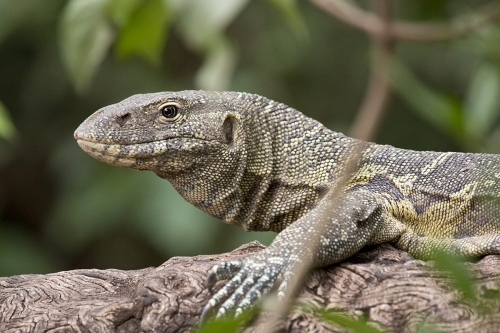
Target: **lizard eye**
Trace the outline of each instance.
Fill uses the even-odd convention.
[[[171,103],[167,103],[160,105],[159,110],[163,118],[162,119],[169,122],[175,121],[179,119],[180,118],[179,107],[177,103],[175,103],[169,102]]]

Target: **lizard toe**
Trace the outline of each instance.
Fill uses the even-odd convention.
[[[253,306],[266,294],[272,289],[274,284],[274,280],[269,278],[268,276],[264,275],[257,281],[250,290],[248,290],[245,296],[241,301],[238,306],[235,312],[235,316],[239,315],[245,310]]]
[[[207,317],[213,310],[218,308],[229,296],[233,294],[236,289],[240,286],[242,282],[245,278],[247,273],[245,270],[241,270],[227,283],[216,293],[212,297],[202,310],[201,321],[202,323],[206,321]]]
[[[234,313],[234,310],[239,306],[240,302],[246,298],[249,291],[253,288],[256,283],[256,279],[259,277],[254,274],[249,274],[243,282],[239,286],[234,292],[221,306],[219,310],[218,316],[224,314]]]
[[[283,278],[278,288],[278,298],[279,300],[283,300],[290,291],[292,287],[296,284],[297,276],[293,270],[289,270],[284,273]]]
[[[259,274],[255,274],[255,272],[253,272],[247,276],[247,277],[229,298],[222,305],[219,311],[219,313],[221,309],[225,314],[234,313],[236,317],[239,314],[238,311],[241,313],[241,304],[247,304],[246,308],[254,304],[260,297],[255,297],[261,293],[259,291],[255,292],[257,287],[259,290],[262,283],[259,278]],[[264,280],[269,281],[269,278]]]
[[[230,261],[228,262],[223,262],[219,264],[214,265],[210,270],[205,282],[205,285],[209,290],[212,294],[212,289],[217,281],[222,280],[228,279],[234,277],[242,267],[242,262],[238,261]]]

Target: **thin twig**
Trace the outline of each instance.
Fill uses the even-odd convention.
[[[299,268],[294,272],[296,277],[290,284],[290,286],[282,300],[273,305],[273,310],[268,317],[259,331],[266,333],[273,333],[278,322],[282,318],[289,312],[294,298],[297,292],[302,285],[308,272],[310,271],[312,263],[309,259],[307,252],[303,252],[299,260],[301,263]],[[330,185],[326,196],[323,200],[335,201],[339,198],[352,176],[357,171],[358,163],[366,147],[366,142],[360,141],[356,141],[351,150],[347,155],[341,169],[343,171],[337,180]],[[308,245],[311,249],[312,253],[316,253],[320,243],[320,239],[322,235],[326,234],[328,219],[323,216],[317,218],[325,222],[317,226],[319,230],[311,240]],[[334,217],[337,210],[335,206],[330,211],[326,211],[322,214],[327,214],[330,219]]]
[[[401,21],[393,21],[389,27],[385,27],[383,20],[376,15],[360,8],[344,0],[311,0],[309,1],[335,18],[340,20],[364,31],[373,36],[388,36],[394,40],[418,41],[422,42],[447,40],[465,36],[493,22],[499,18],[500,14],[500,8],[495,4],[489,4],[478,10],[481,15],[479,18],[477,14],[470,14],[450,20],[457,23],[420,23]]]

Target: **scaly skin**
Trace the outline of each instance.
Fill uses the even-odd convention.
[[[356,151],[358,141],[327,129],[318,122],[287,106],[257,95],[229,92],[183,91],[136,95],[121,102],[101,109],[87,119],[74,133],[82,149],[97,159],[109,164],[154,172],[162,178],[167,179],[186,200],[211,215],[227,223],[241,225],[245,230],[274,231],[280,233],[267,249],[239,261],[219,263],[212,268],[207,281],[209,288],[219,279],[231,279],[205,306],[204,315],[217,308],[220,315],[230,312],[239,312],[255,303],[263,294],[277,286],[280,296],[287,291],[302,260],[307,260],[314,268],[336,263],[358,252],[363,246],[388,242],[418,258],[430,258],[436,248],[461,256],[475,256],[500,253],[500,157],[495,155],[409,151],[365,142],[355,169],[334,203],[328,194],[329,190],[338,185],[345,168],[345,160]],[[311,246],[312,239],[319,239],[318,247]]]

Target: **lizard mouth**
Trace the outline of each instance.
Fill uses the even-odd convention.
[[[137,164],[141,160],[151,159],[165,152],[165,149],[160,148],[163,146],[161,141],[135,144],[107,144],[84,140],[79,138],[76,143],[87,153],[98,160],[108,164],[126,167],[132,167]]]
[[[156,163],[157,158],[163,155],[171,153],[175,151],[193,151],[205,147],[212,142],[207,140],[203,140],[195,138],[177,137],[157,141],[127,144],[114,144],[100,143],[93,141],[77,138],[78,145],[87,153],[98,160],[111,165],[143,169],[147,169],[149,164]]]

